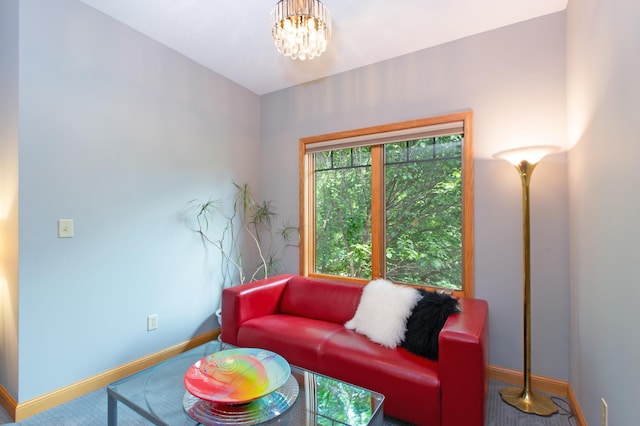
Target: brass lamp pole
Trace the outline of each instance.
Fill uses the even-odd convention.
[[[522,209],[523,243],[524,319],[524,387],[506,387],[500,391],[503,400],[507,403],[526,413],[531,413],[543,416],[549,416],[557,412],[558,408],[551,399],[532,390],[531,385],[531,327],[530,252],[530,221],[529,190],[531,175],[536,165],[543,157],[560,149],[555,146],[535,146],[524,148],[513,149],[495,153],[494,157],[506,160],[513,164],[520,174],[522,185]]]

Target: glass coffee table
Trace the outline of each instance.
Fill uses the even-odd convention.
[[[107,386],[108,402],[108,426],[116,426],[118,421],[117,408],[118,402],[124,404],[155,425],[175,426],[180,425],[203,425],[208,423],[195,420],[186,410],[192,406],[194,397],[186,392],[184,385],[184,376],[189,367],[202,358],[220,350],[220,342],[214,341],[195,348],[156,365],[113,383]],[[291,370],[292,383],[297,389],[291,400],[291,407],[281,412],[274,412],[271,419],[260,423],[267,425],[350,425],[354,426],[367,425],[383,425],[383,413],[384,395],[312,372],[292,365]],[[259,424],[250,420],[243,420],[243,424]]]

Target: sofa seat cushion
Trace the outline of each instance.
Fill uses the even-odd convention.
[[[318,371],[318,359],[321,353],[321,348],[332,335],[343,329],[343,325],[314,319],[284,314],[274,314],[252,319],[244,322],[240,327],[238,333],[238,346],[247,347],[255,347],[269,350],[281,355],[291,364],[314,371]]]
[[[416,355],[401,347],[391,349],[370,341],[367,337],[348,329],[340,329],[324,345],[320,355],[318,372],[384,394],[385,398],[385,412],[392,416],[402,418],[416,424],[439,425],[441,421],[440,402],[440,382],[437,362]]]

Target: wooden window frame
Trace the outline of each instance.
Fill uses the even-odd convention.
[[[376,134],[406,131],[409,136],[412,129],[441,125],[453,122],[462,122],[463,135],[462,166],[462,255],[463,259],[462,276],[462,290],[453,291],[454,295],[461,297],[474,297],[474,190],[472,110],[456,113],[359,129],[302,138],[299,141],[299,153],[300,175],[299,179],[300,197],[300,273],[304,276],[330,278],[366,284],[370,280],[366,279],[319,274],[311,272],[315,263],[315,255],[313,241],[315,241],[315,205],[313,196],[314,180],[313,154],[307,152],[307,146],[327,141],[366,137],[374,138]],[[383,193],[384,177],[377,173],[372,173],[372,228],[379,229],[384,226],[384,202],[380,199]],[[382,276],[380,263],[374,260],[384,256],[383,249],[382,233],[373,233],[378,239],[372,241],[372,277]],[[380,154],[373,154],[378,150],[372,150],[372,162],[381,161]],[[421,288],[430,288],[427,286],[415,286]],[[376,204],[379,208],[373,208]]]

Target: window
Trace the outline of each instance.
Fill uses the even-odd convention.
[[[473,169],[471,130],[471,111],[436,117],[300,139],[301,177],[301,271],[304,275],[336,277],[348,280],[366,282],[379,276],[399,283],[450,290],[459,295],[473,296]]]

